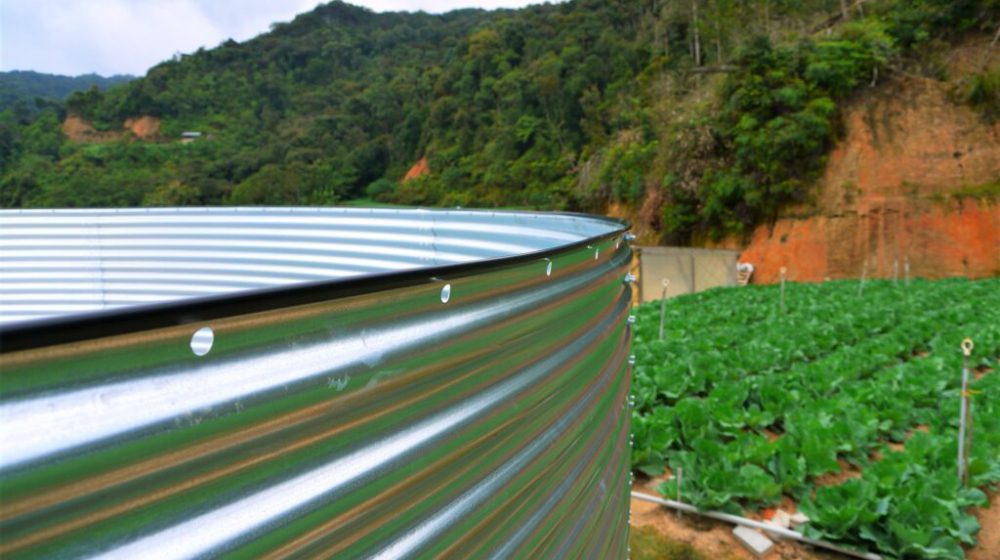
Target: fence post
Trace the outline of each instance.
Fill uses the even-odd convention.
[[[666,304],[667,290],[670,283],[669,279],[663,277],[662,282],[663,287],[661,297],[660,315],[659,332],[658,340],[663,340],[664,338],[665,307]]]
[[[783,314],[786,310],[785,299],[785,281],[787,269],[784,266],[780,268],[780,309]]]
[[[693,293],[697,292],[696,285],[696,270],[695,272],[696,264],[695,257],[693,253],[689,255],[691,269],[690,276],[690,292],[688,293]]]
[[[960,420],[958,446],[957,471],[959,482],[964,486],[967,480],[967,467],[969,451],[966,445],[966,437],[967,425],[969,418],[969,400],[968,384],[969,378],[968,361],[974,347],[972,340],[966,337],[961,343],[961,347],[963,354],[963,360],[960,409]]]
[[[866,278],[867,268],[867,264],[868,262],[866,258],[863,263],[862,271],[859,286],[858,293],[858,297],[862,297],[863,295],[864,286]]]

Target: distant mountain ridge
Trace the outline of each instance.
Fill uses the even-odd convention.
[[[846,131],[845,110],[910,75],[942,84],[958,114],[992,128],[1000,116],[1000,69],[987,64],[1000,18],[1000,0],[799,0],[795,2],[692,0],[572,0],[511,10],[459,10],[444,14],[376,12],[337,0],[321,5],[254,38],[178,56],[152,67],[145,76],[116,87],[78,91],[58,106],[40,108],[36,116],[0,110],[0,206],[20,207],[297,204],[326,205],[352,200],[425,206],[510,207],[616,213],[630,216],[642,240],[675,244],[709,243],[731,236],[743,241],[787,212],[819,197],[826,165]],[[975,174],[951,186],[992,196],[998,186]],[[978,45],[967,57],[975,64],[959,71],[949,49],[970,39]],[[847,178],[853,185],[895,187]],[[151,124],[139,133],[134,123]]]
[[[69,76],[29,71],[14,70],[0,73],[0,111],[12,107],[19,101],[25,101],[30,107],[36,98],[57,101],[63,101],[72,93],[89,89],[95,86],[103,91],[113,85],[133,80],[136,76],[126,75],[117,75],[106,77],[92,73],[75,76]]]

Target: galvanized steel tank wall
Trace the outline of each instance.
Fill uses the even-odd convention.
[[[304,209],[196,209],[149,211],[0,212],[0,310],[7,321],[0,334],[0,557],[184,558],[201,556],[378,558],[445,557],[623,558],[626,554],[629,480],[629,285],[624,279],[631,254],[620,223],[587,216],[456,211]]]

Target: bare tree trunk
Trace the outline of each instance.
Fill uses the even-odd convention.
[[[654,55],[660,54],[661,50],[660,17],[660,11],[657,0],[654,0],[652,8],[652,17],[651,19],[653,23],[654,38],[653,49]]]
[[[663,43],[662,48],[663,46],[663,55],[670,57],[670,39],[669,28],[665,28],[664,30]]]
[[[695,57],[695,42],[693,34],[689,29],[688,33],[689,39],[688,38],[689,55],[693,61]]]
[[[716,35],[717,59],[718,64],[723,64],[723,49],[721,35],[722,37],[721,29],[717,18],[714,23]]]
[[[697,0],[692,0],[693,35],[694,45],[694,58],[695,66],[701,66],[701,51],[698,16]]]
[[[770,29],[769,4],[769,0],[764,0],[764,5],[765,33],[769,40],[771,36]]]
[[[840,0],[840,6],[842,18],[844,21],[848,21],[850,18],[848,5],[846,0]]]
[[[998,26],[997,30],[989,46],[984,50],[981,65],[985,71],[992,54],[992,51],[1000,40],[1000,26]]]

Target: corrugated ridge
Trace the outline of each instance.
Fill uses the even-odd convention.
[[[0,486],[5,500],[0,515],[0,555],[11,558],[48,556],[171,557],[230,555],[241,557],[492,557],[611,558],[624,556],[628,495],[628,284],[622,281],[631,251],[617,239],[604,236],[587,247],[470,276],[437,279],[431,283],[195,324],[75,343],[65,348],[4,354],[0,392]],[[215,329],[214,345],[206,357],[195,358],[187,347],[190,334],[205,325]],[[441,289],[450,286],[450,299],[442,303]]]
[[[326,280],[468,262],[530,252],[583,238],[565,217],[531,214],[342,209],[231,208],[227,209],[155,209],[48,211],[0,211],[0,295],[0,324],[66,314],[312,281]],[[197,276],[219,268],[238,273],[238,281],[202,282]],[[73,279],[87,275],[96,282],[85,286]],[[171,272],[159,278],[148,278],[151,271]]]

